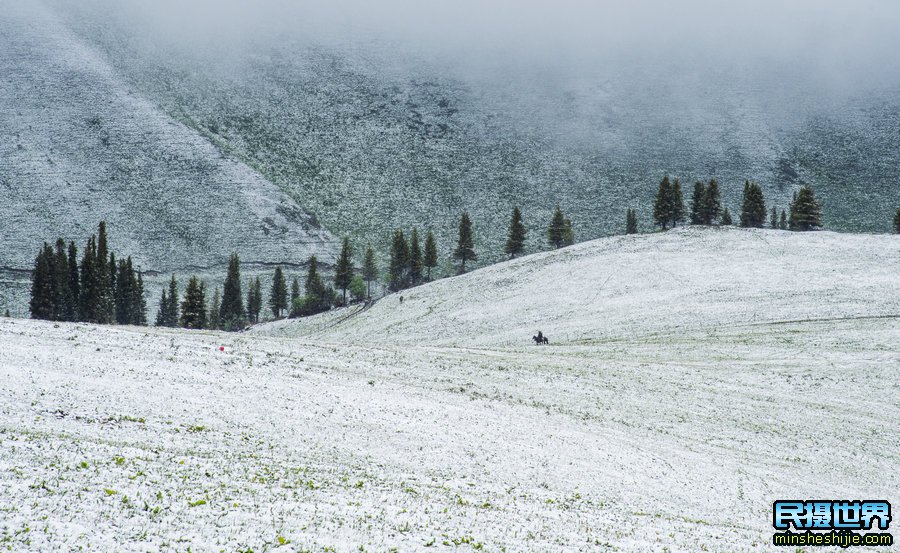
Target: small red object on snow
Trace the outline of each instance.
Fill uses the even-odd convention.
[[[225,351],[225,347],[224,346],[220,346],[219,351],[223,352]]]

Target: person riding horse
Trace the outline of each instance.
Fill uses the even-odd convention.
[[[537,345],[548,344],[549,344],[549,342],[548,338],[543,335],[541,331],[538,331],[538,334],[535,336],[533,336],[533,340]]]

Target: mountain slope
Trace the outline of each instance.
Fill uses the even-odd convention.
[[[222,265],[231,251],[239,252],[249,262],[301,261],[315,252],[329,260],[334,246],[332,237],[299,204],[247,166],[224,156],[200,134],[173,120],[126,83],[98,52],[71,32],[55,13],[40,2],[0,2],[0,185],[4,200],[0,205],[0,268],[29,269],[40,242],[62,235],[83,244],[101,218],[108,222],[117,252],[133,254],[146,271],[163,271]]]
[[[354,307],[307,319],[280,321],[254,328],[255,332],[341,342],[492,346],[526,344],[539,329],[553,342],[607,342],[639,334],[670,333],[738,327],[782,321],[900,316],[900,237],[891,235],[854,235],[829,232],[799,233],[765,230],[684,228],[663,233],[605,238],[484,268],[463,276],[441,280],[386,297],[367,310],[353,316]]]

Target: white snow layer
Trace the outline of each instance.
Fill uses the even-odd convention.
[[[231,334],[0,319],[0,551],[501,551],[771,551],[771,501],[782,498],[885,498],[897,504],[900,421],[900,266],[897,237],[743,231],[691,231],[607,239],[518,260],[405,292],[345,320],[351,309],[306,321],[271,324],[255,333]],[[538,326],[552,338],[549,348],[527,344]]]

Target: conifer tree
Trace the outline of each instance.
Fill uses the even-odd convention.
[[[684,221],[684,204],[682,188],[681,189],[680,181],[676,178],[672,183],[669,195],[669,207],[668,207],[670,219],[673,228],[677,226],[677,223]]]
[[[791,223],[791,230],[804,231],[815,230],[822,227],[821,218],[821,210],[819,205],[815,198],[810,186],[806,185],[800,189],[790,207],[791,213],[790,219]]]
[[[305,297],[301,299],[302,305],[299,310],[299,315],[310,315],[329,310],[330,308],[332,291],[325,286],[318,272],[316,256],[312,256],[309,261],[309,266],[305,286]]]
[[[566,219],[559,205],[557,205],[547,231],[548,240],[551,246],[558,249],[565,244],[566,223]]]
[[[178,325],[179,317],[179,313],[178,290],[176,278],[172,273],[169,285],[168,302],[166,314],[166,326],[171,327],[175,327]]]
[[[409,279],[411,285],[417,285],[422,279],[424,266],[422,253],[419,240],[418,231],[414,228],[411,233],[409,247]]]
[[[375,260],[374,251],[371,246],[367,248],[364,260],[363,271],[363,277],[367,286],[366,297],[370,299],[371,297],[371,282],[377,278],[378,274],[377,266]]]
[[[228,331],[235,331],[243,329],[246,324],[246,314],[242,296],[240,274],[240,262],[237,253],[232,253],[229,260],[229,264],[225,282],[223,287],[223,291],[220,308],[220,324],[222,329]]]
[[[219,289],[217,286],[214,291],[207,315],[207,328],[213,330],[217,330],[221,329],[220,318],[221,298]]]
[[[392,243],[389,270],[389,289],[393,291],[397,291],[406,287],[407,278],[406,271],[408,267],[409,255],[409,250],[407,242],[403,233],[400,229],[394,232]]]
[[[68,271],[68,259],[65,242],[62,238],[58,238],[55,247],[55,251],[53,265],[55,282],[54,289],[55,293],[54,320],[67,321],[72,321],[73,306],[72,303],[73,299],[71,294]]]
[[[706,202],[705,195],[707,190],[701,181],[695,181],[691,204],[691,213],[690,220],[692,225],[699,225],[704,224],[703,213]]]
[[[342,246],[335,270],[335,276],[334,278],[335,288],[342,290],[343,304],[347,304],[347,290],[352,280],[354,272],[352,257],[352,250],[348,237],[343,237]]]
[[[701,212],[704,225],[711,225],[719,218],[721,211],[720,193],[716,179],[711,179],[708,183],[704,195],[704,201],[703,208]]]
[[[787,230],[788,228],[787,216],[785,210],[781,210],[780,220],[778,224],[778,228],[782,230]]]
[[[770,215],[770,225],[772,229],[779,229],[779,224],[778,220],[776,207],[772,205]]]
[[[114,296],[115,292],[112,277],[113,273],[109,266],[110,257],[108,247],[106,225],[105,221],[100,221],[98,230],[97,245],[94,270],[96,282],[96,299],[97,303],[94,309],[94,322],[106,324],[113,321],[115,313]]]
[[[131,304],[131,324],[143,326],[147,324],[147,308],[144,290],[144,284],[142,274],[138,271],[135,283],[132,289],[133,293]],[[127,260],[127,264],[133,278],[135,274],[130,255]]]
[[[761,188],[758,184],[745,181],[740,218],[740,226],[747,228],[761,228],[764,226],[766,213],[764,197]]]
[[[134,305],[135,292],[131,286],[137,283],[134,281],[132,272],[128,264],[125,260],[119,260],[117,269],[115,301],[116,315],[115,319],[118,324],[123,325],[130,324],[134,321],[134,316],[132,312]]]
[[[627,211],[626,220],[626,234],[636,234],[638,233],[636,213],[634,209],[629,208]]]
[[[30,306],[31,318],[36,319],[52,320],[55,309],[55,276],[54,257],[52,248],[45,242],[37,255],[32,273]]]
[[[726,226],[731,226],[733,223],[732,218],[729,211],[726,206],[723,211],[721,217],[721,225]]]
[[[672,186],[667,174],[660,182],[654,205],[653,216],[656,225],[661,226],[662,230],[666,230],[672,217]]]
[[[261,287],[261,283],[259,277],[256,277],[254,281],[249,282],[247,296],[247,313],[249,321],[252,325],[258,323],[263,301]]]
[[[367,294],[367,286],[362,276],[358,274],[355,274],[351,282],[349,289],[353,301],[358,302],[364,300]]]
[[[98,312],[101,301],[100,279],[97,258],[96,236],[92,235],[88,242],[83,255],[81,265],[81,288],[79,298],[79,320],[86,322],[97,323],[102,322]]]
[[[461,262],[459,273],[462,274],[466,272],[466,261],[472,261],[477,260],[477,256],[474,250],[474,243],[472,225],[471,221],[467,212],[464,212],[461,217],[459,225],[457,246],[453,253],[453,257]]]
[[[74,241],[70,241],[68,248],[68,258],[67,262],[68,268],[68,276],[70,297],[70,301],[66,308],[67,318],[66,320],[73,321],[79,320],[80,286],[80,282],[77,255],[77,248]]]
[[[894,232],[898,234],[900,234],[900,208],[897,208],[894,218],[893,222],[894,226]]]
[[[269,301],[269,306],[275,318],[281,318],[283,312],[287,309],[288,301],[288,295],[286,281],[281,267],[277,265],[273,278]]]
[[[430,229],[426,237],[424,259],[424,265],[427,270],[427,279],[430,281],[432,277],[432,269],[436,267],[438,262],[438,256],[435,238],[432,231]]]
[[[292,281],[290,300],[290,306],[293,306],[300,297],[300,292],[299,279],[295,276]]]
[[[162,327],[168,326],[166,321],[169,303],[166,291],[167,290],[163,289],[160,300],[158,308],[155,322],[155,326]]]
[[[193,274],[189,280],[185,292],[183,300],[180,307],[181,311],[181,315],[179,321],[179,327],[191,329],[202,329],[206,327],[207,319],[205,293],[205,285]]]
[[[504,251],[511,259],[523,253],[527,230],[522,221],[522,214],[520,208],[516,206],[513,210],[508,231],[508,236]]]

